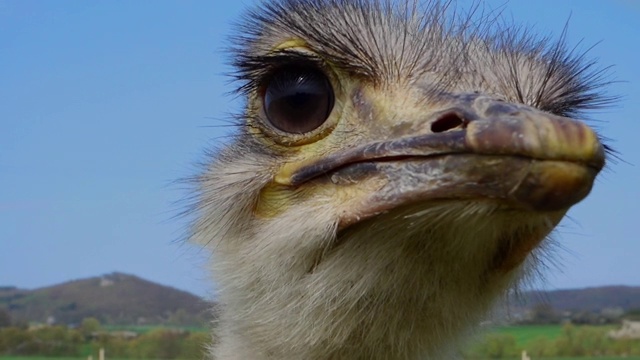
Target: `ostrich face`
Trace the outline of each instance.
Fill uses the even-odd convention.
[[[426,9],[342,0],[286,1],[265,5],[248,20],[236,54],[237,73],[247,100],[239,133],[215,157],[200,180],[199,216],[193,238],[215,249],[214,271],[218,279],[226,335],[246,348],[278,358],[353,358],[383,354],[406,358],[418,353],[435,355],[481,317],[494,300],[527,269],[528,260],[569,209],[588,194],[604,162],[604,148],[593,131],[582,122],[571,118],[603,101],[597,94],[600,73],[558,44],[537,41],[510,29],[471,29],[470,21],[447,20],[440,5],[432,2]],[[239,350],[223,337],[220,354]]]

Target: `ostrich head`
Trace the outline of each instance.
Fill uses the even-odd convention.
[[[605,151],[595,132],[578,119],[582,111],[602,104],[600,72],[558,43],[537,39],[513,28],[501,27],[489,15],[460,18],[445,15],[446,4],[431,2],[423,6],[407,1],[395,5],[385,0],[281,0],[264,3],[248,16],[236,44],[234,62],[246,105],[233,138],[213,154],[198,182],[197,218],[191,238],[213,250],[213,269],[219,289],[221,310],[213,356],[222,359],[408,359],[446,357],[453,344],[479,322],[493,303],[535,264],[536,252],[570,207],[586,197],[605,161]]]

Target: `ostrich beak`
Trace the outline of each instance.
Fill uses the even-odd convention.
[[[314,159],[288,163],[281,167],[274,177],[274,183],[286,187],[298,188],[310,183],[330,185],[337,191],[351,191],[354,195],[348,202],[348,209],[340,214],[339,228],[343,228],[360,221],[402,206],[438,200],[469,200],[492,201],[516,210],[539,212],[562,212],[583,199],[590,192],[595,178],[606,162],[604,148],[594,131],[583,122],[550,114],[525,105],[508,103],[481,95],[468,94],[457,97],[453,105],[430,115],[417,132],[415,127],[391,139],[378,140],[358,145]]]

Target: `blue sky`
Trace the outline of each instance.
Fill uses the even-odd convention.
[[[31,288],[117,271],[130,273],[202,295],[210,295],[214,288],[204,268],[209,255],[197,248],[180,242],[185,221],[173,218],[181,209],[173,203],[187,194],[172,181],[193,174],[204,150],[210,143],[222,141],[229,128],[223,126],[228,113],[239,108],[240,103],[229,94],[225,48],[232,24],[253,1],[216,2],[208,1],[0,1],[0,284]],[[504,16],[534,27],[540,34],[559,34],[570,16],[568,44],[582,42],[584,48],[597,44],[588,54],[604,66],[613,65],[611,80],[621,80],[607,88],[611,94],[623,96],[616,106],[590,114],[624,160],[612,164],[599,179],[590,197],[573,208],[556,235],[563,247],[554,259],[563,270],[546,271],[545,288],[570,288],[611,284],[640,285],[640,243],[637,229],[640,221],[640,65],[640,1],[548,1],[511,1],[504,6]],[[494,7],[500,7],[504,1],[489,2]]]

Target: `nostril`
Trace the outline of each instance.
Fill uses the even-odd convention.
[[[431,124],[431,131],[435,133],[445,132],[452,129],[461,127],[464,128],[466,123],[464,119],[458,114],[454,112],[450,112],[444,114],[441,116]]]

